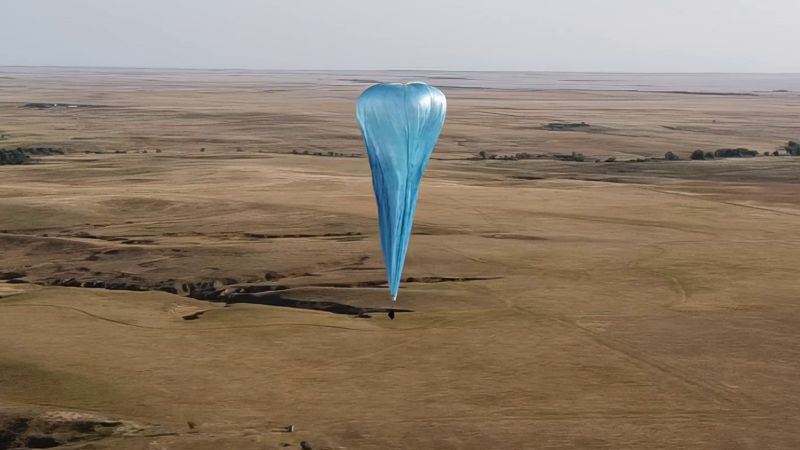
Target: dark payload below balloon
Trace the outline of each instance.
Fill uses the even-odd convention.
[[[420,182],[443,125],[446,111],[446,100],[444,94],[438,89],[423,83],[415,82],[405,84],[395,83],[379,84],[369,88],[359,97],[356,113],[368,153],[378,210],[381,246],[385,261],[391,298],[396,299],[409,242],[418,195]]]

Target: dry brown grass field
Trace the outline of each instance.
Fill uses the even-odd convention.
[[[1,68],[0,77],[0,147],[63,147],[65,155],[35,157],[33,164],[0,166],[0,278],[13,280],[0,283],[0,448],[62,443],[72,449],[269,449],[310,447],[314,449],[800,449],[800,158],[778,156],[689,161],[691,150],[745,147],[769,152],[800,135],[799,92],[695,92],[694,88],[638,89],[573,88],[552,74],[553,87],[529,88],[491,74],[445,74],[422,79],[441,86],[448,98],[448,120],[423,182],[398,308],[408,309],[390,321],[382,309],[389,306],[368,166],[354,116],[354,101],[371,80],[390,81],[418,76],[402,73],[178,71]],[[478,153],[543,155],[524,160],[476,159]],[[588,123],[574,130],[552,131],[543,126],[555,122]],[[39,109],[23,106],[33,102],[75,104],[79,107]],[[584,162],[555,159],[573,152],[584,154]],[[668,150],[682,157],[678,162],[661,159]]]

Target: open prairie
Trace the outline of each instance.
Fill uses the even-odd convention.
[[[525,73],[291,72],[46,69],[0,67],[0,148],[58,147],[65,155],[36,156],[31,164],[0,166],[0,280],[0,321],[0,448],[66,443],[65,449],[265,449],[310,447],[314,449],[800,449],[800,157],[768,156],[691,161],[691,151],[744,147],[767,153],[800,137],[800,76],[548,74]],[[372,82],[418,79],[440,86],[448,98],[448,120],[423,182],[402,286],[395,321],[387,317],[388,298],[369,169],[354,114],[354,100]],[[66,412],[99,419],[63,420]],[[670,151],[682,159],[663,160]]]

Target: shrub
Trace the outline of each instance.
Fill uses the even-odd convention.
[[[696,150],[691,153],[690,158],[690,159],[695,160],[704,160],[705,158],[705,153],[701,150]]]

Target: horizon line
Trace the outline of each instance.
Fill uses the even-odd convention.
[[[235,67],[221,68],[199,67],[136,66],[64,65],[32,65],[0,64],[0,68],[79,69],[112,70],[151,70],[220,72],[227,71],[272,72],[417,72],[421,71],[434,72],[515,73],[583,73],[606,74],[657,75],[689,75],[696,74],[719,75],[800,75],[800,72],[758,72],[690,71],[641,71],[589,70],[556,70],[552,69],[536,70],[532,69],[528,70],[516,69],[512,70],[496,69],[492,70],[486,69],[453,69],[431,68],[347,68],[333,69],[319,68],[315,69],[301,68],[282,68],[278,69],[256,68],[239,68]]]

